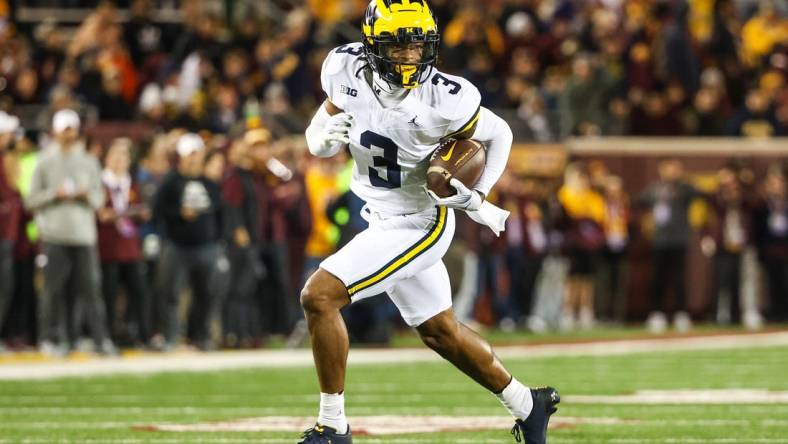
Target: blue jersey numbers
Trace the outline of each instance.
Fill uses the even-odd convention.
[[[401,167],[397,164],[398,154],[398,147],[394,141],[389,138],[368,130],[361,134],[360,139],[360,144],[366,148],[371,149],[375,147],[383,149],[383,156],[373,156],[373,165],[376,167],[386,167],[385,177],[381,177],[377,169],[369,166],[369,175],[370,181],[373,186],[392,189],[401,187]]]

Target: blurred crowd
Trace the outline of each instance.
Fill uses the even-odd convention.
[[[40,150],[20,133],[18,117],[0,112],[0,321],[0,334],[13,349],[36,344],[46,355],[61,356],[76,348],[114,355],[118,345],[168,351],[185,343],[199,349],[261,347],[272,337],[296,347],[307,338],[297,296],[307,277],[328,257],[367,225],[360,212],[364,203],[349,190],[352,162],[344,151],[331,158],[313,158],[300,137],[277,138],[264,126],[250,128],[234,138],[175,129],[142,144],[120,136],[100,149],[87,146],[80,116],[72,109],[62,109],[53,116],[49,142]],[[747,161],[730,161],[703,187],[684,171],[681,159],[667,157],[658,162],[658,180],[633,196],[601,160],[571,162],[560,177],[523,176],[507,171],[489,199],[512,212],[501,238],[460,214],[454,243],[446,257],[458,317],[468,323],[479,322],[509,330],[586,329],[599,325],[622,325],[646,317],[646,327],[657,334],[672,325],[681,333],[690,330],[693,320],[760,329],[764,322],[788,321],[788,165],[776,163],[757,173]],[[382,296],[351,305],[344,312],[353,341],[385,344],[400,322],[392,303]],[[690,311],[687,294],[690,282],[689,250],[699,247],[713,271],[708,277],[712,303]],[[639,255],[647,273],[632,272]],[[633,294],[646,311],[629,307]]]
[[[768,137],[788,134],[788,5],[780,0],[511,0],[463,1],[434,0],[430,3],[442,31],[439,68],[466,77],[481,89],[483,105],[497,110],[510,122],[519,141],[553,141],[575,135],[675,135]],[[319,78],[320,64],[331,47],[360,39],[360,22],[367,2],[363,0],[291,1],[172,1],[134,0],[114,5],[111,1],[41,0],[30,5],[96,8],[78,24],[59,23],[57,16],[41,21],[15,21],[15,9],[5,0],[0,2],[0,94],[0,109],[13,110],[28,128],[45,130],[53,112],[64,107],[80,109],[93,122],[137,120],[162,129],[183,128],[229,134],[243,125],[245,118],[261,115],[275,134],[301,133],[314,106],[322,100]],[[163,20],[163,11],[177,12],[174,20]]]
[[[598,160],[572,162],[566,167],[563,178],[518,177],[507,172],[497,188],[496,200],[512,212],[503,238],[495,238],[471,224],[463,273],[474,276],[466,295],[461,287],[455,304],[462,318],[471,320],[480,314],[479,299],[485,299],[492,311],[485,320],[506,329],[526,328],[532,330],[590,328],[599,323],[620,325],[645,313],[647,329],[660,334],[671,325],[681,333],[691,329],[693,319],[725,325],[740,325],[757,330],[765,322],[784,322],[788,317],[788,200],[785,165],[774,165],[757,175],[750,164],[737,160],[728,161],[703,187],[684,171],[683,161],[668,156],[658,162],[658,180],[631,196],[620,177],[610,173],[606,165]],[[697,294],[709,293],[711,301],[690,311],[687,294],[692,282],[709,279],[708,285],[694,286]],[[701,265],[710,265],[711,273],[690,275],[690,258],[695,247],[701,251]],[[630,302],[638,302],[640,307],[630,307]]]
[[[127,2],[42,0],[26,6],[93,8],[75,27],[52,19],[34,23],[15,20],[17,11],[7,0],[0,0],[0,335],[11,348],[36,344],[45,354],[60,355],[82,346],[111,355],[118,345],[170,350],[186,340],[196,348],[258,347],[277,335],[295,346],[305,339],[297,291],[320,262],[366,226],[359,213],[363,203],[349,191],[351,164],[345,153],[326,160],[309,157],[302,134],[314,108],[323,100],[318,74],[325,54],[336,45],[358,39],[360,19],[368,2],[357,0],[236,2],[131,0]],[[603,163],[571,163],[562,179],[504,176],[493,199],[512,212],[505,236],[498,238],[466,219],[446,260],[460,317],[510,328],[574,328],[632,319],[626,296],[631,281],[649,279],[648,327],[662,332],[671,320],[680,331],[692,327],[685,295],[687,250],[698,232],[704,253],[714,262],[715,312],[700,314],[705,320],[760,326],[763,318],[785,321],[788,290],[788,211],[785,169],[778,165],[757,175],[745,165],[732,163],[717,174],[718,191],[700,190],[684,177],[679,159],[660,162],[660,180],[642,194],[629,196],[622,180],[608,173]],[[432,0],[442,30],[441,69],[467,77],[481,89],[483,103],[509,120],[517,139],[547,142],[574,135],[730,135],[758,137],[785,135],[788,130],[788,23],[785,4],[777,1],[535,0],[456,2]],[[382,298],[352,305],[344,312],[354,341],[386,342],[397,310]],[[640,236],[648,238],[648,273],[643,278],[630,270],[633,245]],[[691,207],[699,202],[706,208],[703,223],[691,224]],[[159,20],[157,7],[177,11],[177,20]]]

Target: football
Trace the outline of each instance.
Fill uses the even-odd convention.
[[[480,178],[486,161],[486,157],[484,145],[478,141],[469,139],[447,139],[432,153],[426,179],[427,188],[440,197],[449,197],[457,192],[449,183],[452,178],[456,178],[469,188],[473,187]]]

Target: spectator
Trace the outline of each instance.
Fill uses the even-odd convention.
[[[605,218],[605,203],[602,197],[592,189],[588,174],[581,165],[573,164],[566,167],[564,184],[557,194],[566,218],[564,225],[565,246],[570,262],[569,275],[566,284],[562,311],[561,324],[562,329],[573,329],[578,318],[580,328],[591,328],[594,323],[594,283],[592,279],[596,271],[596,263],[605,244],[603,225]]]
[[[740,34],[741,30],[741,23],[737,16],[736,5],[734,0],[719,0],[714,3],[713,18],[713,27],[711,37],[708,43],[708,51],[716,60],[717,66],[730,74],[738,73],[740,69],[740,64],[738,56],[738,44],[736,36]]]
[[[205,158],[204,172],[203,175],[208,179],[215,183],[220,184],[224,178],[226,160],[222,151],[218,149],[211,149],[206,153]]]
[[[328,158],[313,158],[305,173],[306,194],[312,215],[312,229],[309,235],[306,246],[306,263],[304,273],[304,280],[315,272],[322,261],[335,251],[339,236],[339,231],[328,218],[327,210],[330,203],[335,201],[340,195],[340,180],[339,173],[344,168],[347,158],[344,154]]]
[[[498,184],[499,190],[504,195],[502,203],[513,210],[507,222],[506,236],[507,244],[506,259],[510,280],[508,303],[510,307],[509,319],[517,326],[525,325],[531,314],[537,281],[547,249],[547,232],[544,214],[539,197],[540,190],[535,180],[531,179],[525,180],[506,174]]]
[[[491,56],[496,60],[504,54],[505,48],[505,42],[503,34],[495,22],[487,18],[480,6],[466,6],[456,11],[451,21],[447,23],[442,33],[445,44],[444,61],[449,69],[460,70],[468,66],[470,58],[474,53],[474,49],[484,49],[489,50]]]
[[[761,89],[754,89],[748,92],[745,103],[745,107],[728,123],[728,134],[734,136],[741,136],[757,138],[771,137],[777,134],[779,125],[770,102],[770,98]]]
[[[235,126],[239,124],[240,116],[240,105],[238,95],[233,85],[229,84],[221,84],[216,88],[215,97],[215,103],[212,107],[210,113],[211,128],[218,133],[228,133]]]
[[[261,345],[261,306],[255,296],[255,292],[265,271],[259,258],[260,212],[258,205],[260,188],[254,177],[254,159],[252,155],[251,147],[258,143],[269,143],[270,133],[263,129],[255,129],[247,132],[244,138],[235,141],[231,146],[229,153],[230,170],[222,184],[222,195],[227,207],[226,224],[230,238],[228,242],[228,254],[231,276],[227,297],[223,311],[223,326],[225,345],[232,347],[252,347]]]
[[[179,64],[183,63],[186,58],[194,52],[198,52],[215,67],[220,66],[220,61],[225,47],[219,39],[219,35],[222,25],[221,19],[218,14],[206,11],[202,11],[196,20],[196,24],[193,28],[189,27],[179,37],[174,46],[171,56],[172,60]]]
[[[159,137],[152,142],[144,145],[140,158],[134,181],[137,185],[141,203],[149,208],[153,208],[155,196],[165,176],[171,170],[165,144],[167,144],[166,137]],[[147,265],[146,270],[147,282],[155,282],[155,272],[161,244],[159,235],[155,221],[149,220],[139,227],[139,235],[142,245],[142,253]]]
[[[99,118],[106,121],[129,120],[132,115],[131,108],[122,97],[122,88],[120,73],[112,69],[107,69],[102,74],[102,88],[99,94],[97,103],[95,104],[98,108],[99,112]]]
[[[781,17],[777,10],[773,0],[765,0],[760,2],[758,12],[745,23],[741,31],[742,57],[745,63],[751,67],[757,67],[761,65],[765,58],[777,44],[783,43],[788,40],[788,19]]]
[[[163,180],[154,200],[154,217],[159,225],[159,231],[164,240],[156,284],[161,313],[161,319],[164,344],[156,337],[156,345],[168,350],[173,349],[177,344],[180,334],[178,315],[179,300],[183,286],[188,279],[193,296],[193,303],[206,307],[212,304],[215,296],[212,292],[216,264],[220,253],[218,244],[222,231],[221,208],[221,193],[218,186],[203,175],[206,150],[203,140],[197,134],[187,133],[178,139],[176,150],[179,157],[177,169],[170,172]],[[194,319],[194,339],[200,348],[205,349],[212,347],[208,335],[208,310],[200,310],[200,319]]]
[[[645,94],[640,106],[636,106],[633,110],[631,120],[631,131],[633,135],[652,136],[666,136],[683,134],[683,127],[677,115],[671,108],[667,95],[661,91],[652,91]]]
[[[630,117],[631,111],[631,104],[623,97],[618,96],[611,99],[608,106],[608,112],[609,116],[607,124],[603,134],[610,136],[622,136],[631,133]]]
[[[590,56],[582,55],[575,58],[572,65],[573,73],[569,80],[560,102],[561,124],[561,135],[565,137],[573,135],[600,135],[607,122],[606,113],[606,103],[612,80],[605,71],[594,67]]]
[[[766,273],[769,298],[769,320],[782,323],[788,319],[788,188],[784,171],[776,168],[771,168],[763,182],[763,197],[753,214],[754,238],[759,257]]]
[[[107,309],[107,320],[110,331],[117,338],[129,344],[142,345],[148,342],[150,331],[150,306],[147,287],[144,274],[144,264],[138,227],[150,218],[150,208],[142,204],[138,187],[129,173],[131,141],[121,138],[114,141],[110,146],[105,157],[105,167],[101,175],[107,197],[105,205],[97,211],[99,248],[101,261],[103,294]],[[116,317],[117,312],[115,302],[117,297],[119,284],[123,284],[126,296],[125,313],[122,317],[122,326],[117,325]]]
[[[260,241],[260,259],[267,272],[258,290],[262,302],[264,333],[273,334],[289,334],[300,314],[297,305],[297,296],[290,283],[290,260],[288,254],[288,211],[298,205],[303,196],[301,182],[294,179],[293,171],[272,155],[272,146],[261,138],[250,145],[254,162],[255,180],[259,190],[257,194],[261,223],[257,226],[260,230],[258,237]]]
[[[19,124],[18,118],[0,112],[0,330],[1,332],[11,304],[14,290],[14,246],[18,234],[17,230],[21,213],[21,198],[17,189],[18,169],[17,159],[11,151]],[[0,341],[0,354],[5,350]]]
[[[103,205],[105,196],[100,179],[100,168],[96,159],[88,155],[79,137],[80,119],[74,110],[61,110],[54,115],[52,126],[54,141],[36,167],[25,204],[35,214],[47,261],[43,268],[44,284],[39,317],[39,338],[41,352],[48,355],[60,355],[66,352],[69,340],[74,341],[79,326],[70,324],[67,331],[61,320],[75,317],[74,308],[79,297],[98,351],[107,354],[115,354],[114,346],[107,333],[105,308],[100,293],[100,270],[96,245],[97,235],[95,211]]]
[[[20,105],[41,103],[41,95],[38,75],[34,69],[28,68],[19,73],[14,83],[14,87],[12,94],[15,104]]]
[[[124,39],[128,46],[131,58],[135,66],[142,67],[147,63],[156,63],[152,57],[162,55],[170,46],[169,40],[170,36],[167,29],[153,20],[154,9],[151,0],[132,0],[129,9],[130,17],[124,26]]]
[[[629,227],[630,217],[629,198],[624,188],[624,184],[620,177],[611,175],[606,178],[604,185],[605,215],[603,227],[605,235],[605,245],[600,263],[601,281],[599,297],[596,298],[597,314],[603,320],[613,320],[622,324],[625,320],[627,307],[625,289],[626,271],[626,254],[629,243]]]
[[[665,310],[667,305],[663,302],[666,290],[672,289],[676,299],[674,321],[674,325],[677,330],[683,332],[691,329],[691,318],[687,312],[686,293],[686,259],[690,229],[688,218],[688,210],[693,200],[703,195],[683,179],[683,166],[680,160],[673,158],[666,158],[658,164],[659,180],[647,188],[639,197],[639,204],[647,206],[651,209],[654,225],[651,295],[651,310],[647,322],[649,329],[656,333],[663,332],[666,326]]]
[[[742,256],[749,243],[750,221],[750,209],[742,185],[738,180],[735,169],[731,167],[724,167],[717,174],[719,189],[711,202],[715,216],[707,237],[703,238],[702,245],[705,254],[714,256],[716,311],[713,315],[716,321],[721,324],[737,324],[741,322],[741,307],[740,294],[742,267]]]
[[[226,244],[230,237],[226,222],[226,215],[228,210],[226,202],[223,198],[220,204],[220,210],[222,221],[221,233],[218,240],[220,249],[213,272],[212,287],[210,291],[212,298],[205,303],[201,300],[193,300],[189,316],[188,337],[200,341],[201,322],[205,322],[210,326],[217,325],[221,320],[221,308],[224,304],[230,284],[230,263],[227,256]],[[214,148],[206,152],[203,173],[204,177],[215,184],[220,190],[225,171],[225,157],[222,150]],[[209,327],[209,334],[212,340],[205,347],[213,347],[213,340],[218,339]]]
[[[38,292],[34,282],[34,276],[36,271],[35,256],[40,253],[39,236],[32,214],[24,208],[24,199],[29,192],[32,176],[38,161],[39,154],[35,146],[27,138],[17,138],[13,152],[13,159],[10,170],[6,168],[6,177],[9,184],[13,180],[13,176],[18,173],[16,184],[19,191],[21,200],[18,204],[20,211],[19,222],[17,226],[14,248],[14,301],[11,306],[13,314],[9,320],[9,327],[14,335],[21,341],[21,345],[36,345],[37,329],[37,311]]]
[[[725,119],[723,113],[721,100],[719,96],[713,89],[707,88],[701,88],[695,96],[694,103],[694,107],[696,111],[696,122],[695,135],[702,136],[720,136],[724,133]]]
[[[700,62],[693,48],[689,27],[689,22],[690,7],[686,0],[679,0],[674,6],[673,21],[666,27],[664,37],[665,69],[669,79],[677,79],[688,94],[694,94],[698,87],[700,72]]]

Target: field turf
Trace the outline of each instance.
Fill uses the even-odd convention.
[[[296,443],[300,430],[290,433],[214,432],[152,432],[134,426],[164,423],[193,423],[265,416],[314,416],[317,412],[317,382],[312,368],[220,371],[209,373],[166,373],[147,376],[111,376],[33,381],[0,381],[0,442],[159,443],[203,442],[208,443]],[[625,405],[571,404],[572,395],[600,395],[627,394],[639,390],[706,389],[753,389],[788,390],[788,347],[763,348],[589,357],[562,357],[507,361],[507,365],[521,380],[534,385],[555,384],[567,401],[561,404],[559,415],[575,417],[604,417],[632,420],[613,425],[577,425],[551,431],[549,443],[769,443],[788,442],[788,404],[696,405]],[[367,365],[348,368],[347,409],[349,416],[382,415],[507,415],[497,400],[446,363],[410,363],[384,366]],[[364,437],[354,438],[356,443],[513,443],[507,428],[494,431]]]

